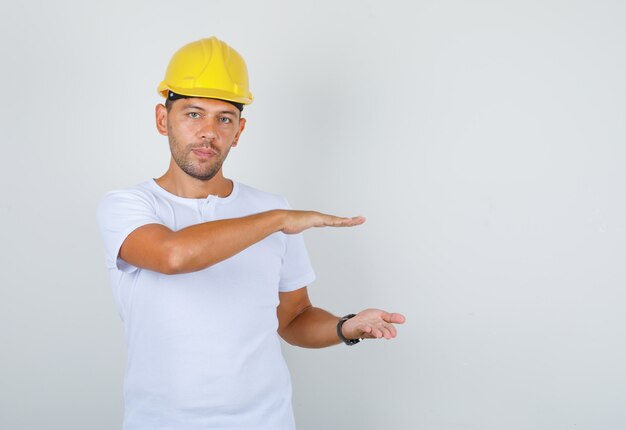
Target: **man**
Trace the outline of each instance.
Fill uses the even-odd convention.
[[[315,279],[300,233],[310,227],[349,227],[364,223],[363,217],[345,218],[309,211],[291,211],[283,197],[265,193],[224,177],[221,167],[231,148],[237,145],[247,121],[240,116],[244,105],[252,102],[245,62],[237,52],[215,37],[186,45],[173,56],[159,91],[167,100],[156,107],[156,129],[168,138],[172,157],[167,172],[159,178],[106,195],[97,211],[114,293],[124,323],[128,344],[128,359],[125,378],[125,430],[265,429],[279,430],[295,428],[291,405],[291,390],[289,374],[281,354],[278,335],[291,344],[311,348],[327,347],[343,341],[351,346],[363,338],[395,338],[395,323],[404,323],[404,316],[373,309],[339,318],[310,304],[306,286]]]

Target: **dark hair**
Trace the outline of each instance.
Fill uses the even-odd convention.
[[[187,96],[182,95],[172,92],[173,91],[168,91],[168,95],[165,101],[165,106],[168,112],[171,110],[171,107],[174,101],[175,101],[182,98],[190,98]],[[218,99],[227,102],[235,106],[239,111],[241,113],[243,110],[244,105],[240,103],[234,102],[233,101]]]
[[[164,102],[167,111],[169,112],[171,109],[173,102],[173,101],[168,98],[166,98],[165,103]]]

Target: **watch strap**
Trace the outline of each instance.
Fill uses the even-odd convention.
[[[351,318],[357,315],[355,314],[349,314],[345,316],[341,318],[340,318],[337,324],[337,334],[340,340],[347,345],[350,346],[354,345],[360,342],[361,339],[349,339],[345,338],[342,332],[342,327],[345,322],[346,321]]]

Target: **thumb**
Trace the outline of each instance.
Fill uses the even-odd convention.
[[[387,313],[385,312],[382,316],[382,318],[385,322],[397,324],[401,324],[405,322],[406,318],[402,314],[398,313]]]

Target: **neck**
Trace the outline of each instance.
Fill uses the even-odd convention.
[[[202,180],[191,177],[176,166],[171,165],[166,173],[155,181],[156,183],[167,191],[177,196],[185,198],[205,198],[212,194],[221,197],[226,197],[232,192],[233,184],[231,180],[224,177],[221,168],[214,177],[209,180]]]

